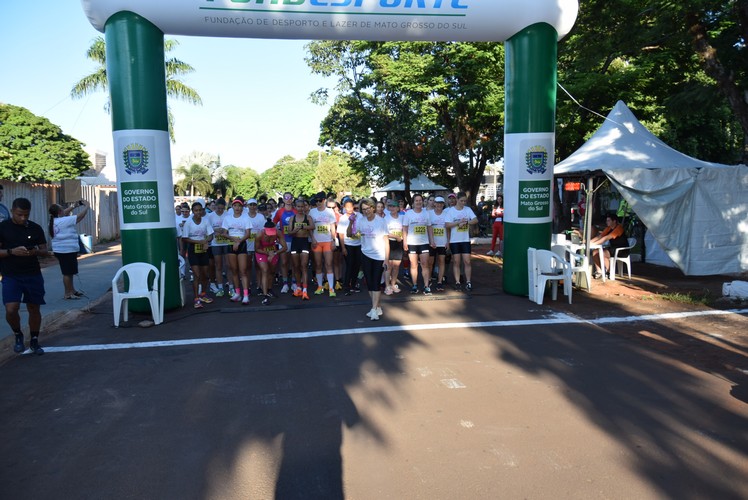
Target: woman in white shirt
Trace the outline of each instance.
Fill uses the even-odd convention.
[[[478,220],[472,209],[466,206],[467,200],[467,196],[462,192],[457,194],[457,200],[456,205],[447,211],[445,228],[450,231],[449,236],[449,244],[452,257],[452,263],[455,282],[455,289],[459,291],[462,287],[460,280],[460,269],[461,261],[464,265],[465,277],[466,279],[465,288],[468,292],[472,291],[471,274],[471,245],[470,240],[469,227],[478,223]]]
[[[363,217],[356,217],[356,230],[361,236],[362,268],[371,300],[372,307],[367,316],[373,321],[379,320],[382,310],[379,304],[381,295],[380,282],[389,257],[389,234],[385,220],[375,214],[376,200],[372,198],[365,198],[360,201],[360,211]],[[348,225],[349,236],[353,234],[353,225]]]
[[[48,230],[51,240],[52,250],[58,260],[63,277],[64,293],[64,299],[78,299],[84,294],[74,288],[73,276],[78,274],[78,266],[77,257],[80,247],[78,232],[76,226],[87,214],[89,207],[86,201],[82,200],[76,204],[71,205],[66,208],[56,204],[49,208],[50,219]],[[76,215],[71,215],[72,211],[79,206],[85,207]]]

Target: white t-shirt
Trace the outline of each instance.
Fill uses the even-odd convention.
[[[215,229],[223,228],[223,221],[229,216],[229,212],[224,210],[224,211],[220,216],[215,212],[209,213],[205,218],[208,220],[214,231],[215,236],[211,242],[211,246],[226,246],[232,243],[228,238],[216,234]]]
[[[76,227],[77,221],[77,216],[72,215],[68,216],[57,217],[53,219],[53,236],[51,240],[52,251],[56,253],[76,253],[80,250],[79,242],[79,238]]]
[[[337,233],[343,235],[344,239],[344,244],[347,246],[361,246],[360,231],[355,234],[351,236],[348,235],[347,231],[350,224],[349,215],[346,213],[339,218],[337,225]],[[359,221],[366,217],[360,214],[355,214],[356,222],[356,227]],[[358,226],[357,229],[358,232]]]
[[[175,223],[176,225],[177,237],[182,237],[182,229],[184,225],[185,221],[193,219],[191,213],[188,217],[184,217],[181,215],[176,217]]]
[[[241,238],[245,236],[245,231],[250,227],[249,218],[244,214],[238,217],[232,212],[225,217],[222,224],[222,228],[227,230],[228,236]]]
[[[450,228],[450,243],[470,242],[469,226],[468,222],[476,217],[472,209],[466,206],[462,210],[458,210],[454,207],[450,208],[446,213],[446,222],[454,223],[459,221],[460,225]]]
[[[441,214],[437,215],[435,210],[429,211],[429,217],[431,224],[435,243],[437,247],[446,247],[447,241],[446,229],[445,228],[447,210],[443,210]]]
[[[403,218],[402,225],[407,228],[407,239],[406,241],[408,245],[429,245],[428,228],[431,224],[429,218],[428,212],[422,209],[419,213],[413,209],[407,211]]]
[[[255,240],[257,236],[264,227],[267,220],[264,215],[258,212],[253,216],[247,214],[246,217],[249,223],[248,228],[250,229],[250,233],[249,237],[247,241],[247,252],[255,252]]]
[[[398,214],[398,218],[393,218],[388,212],[383,219],[386,223],[388,230],[388,234],[393,236],[402,237],[403,233],[403,217]]]
[[[357,228],[361,235],[361,242],[362,253],[373,260],[384,261],[386,256],[385,253],[386,245],[384,238],[388,233],[387,225],[384,219],[375,215],[372,221],[367,220],[366,216],[361,216],[357,223]]]
[[[328,242],[332,241],[332,233],[335,229],[336,217],[334,212],[332,209],[326,208],[321,211],[316,208],[311,210],[309,215],[315,223],[314,235],[316,242]]]
[[[210,235],[214,234],[213,228],[207,219],[208,218],[202,218],[199,224],[193,220],[195,219],[190,219],[185,222],[182,233],[184,238],[195,240],[206,240]]]

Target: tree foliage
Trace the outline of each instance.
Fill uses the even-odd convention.
[[[202,165],[195,163],[188,166],[182,165],[175,170],[176,175],[180,179],[175,182],[175,194],[189,193],[190,196],[200,195],[203,196],[208,196],[212,194],[213,186],[209,169]]]
[[[50,182],[74,178],[90,167],[89,155],[82,148],[83,144],[70,136],[63,133],[61,129],[45,118],[37,116],[24,108],[0,103],[0,177],[18,182]]]
[[[93,72],[85,76],[74,85],[71,91],[71,97],[78,99],[99,91],[108,92],[108,82],[106,66],[106,45],[104,37],[98,36],[93,41],[86,54],[87,58],[97,64]],[[167,98],[178,99],[194,105],[202,105],[202,100],[197,91],[183,82],[180,77],[196,71],[192,66],[174,57],[170,57],[165,60],[166,82],[165,81]],[[167,108],[170,139],[175,143],[174,126],[174,119],[170,107]],[[165,39],[164,44],[164,50],[167,55],[176,48],[179,42],[173,39]],[[111,104],[108,100],[105,108],[108,113]]]
[[[250,168],[243,168],[232,165],[228,165],[222,169],[222,175],[214,183],[214,193],[216,197],[222,196],[228,201],[239,195],[247,199],[259,196],[260,192],[260,175],[254,170]]]
[[[351,155],[351,167],[368,178],[381,184],[403,177],[407,186],[415,168],[447,185],[456,185],[474,199],[487,163],[499,159],[503,142],[503,46],[496,43],[362,42],[319,41],[309,44],[307,62],[314,73],[338,77],[337,96],[321,126],[320,144],[340,148]],[[313,96],[323,102],[328,91],[322,89]]]
[[[262,193],[266,194],[270,197],[277,197],[281,194],[287,191],[295,195],[304,194],[309,195],[315,193],[315,178],[316,160],[310,160],[310,156],[302,160],[296,160],[291,155],[286,155],[277,161],[275,165],[260,175],[260,189]]]
[[[586,0],[581,3],[580,15],[571,34],[561,42],[559,50],[559,83],[579,100],[580,106],[562,93],[559,97],[557,138],[558,156],[563,159],[577,149],[601,123],[588,109],[606,113],[619,99],[625,101],[645,125],[674,148],[701,159],[729,163],[747,159],[748,115],[746,30],[748,26],[748,0],[675,2],[668,0],[620,0],[616,2]]]

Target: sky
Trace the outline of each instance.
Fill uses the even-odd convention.
[[[304,61],[306,41],[189,37],[170,37],[179,41],[179,46],[170,54],[193,66],[196,71],[182,78],[185,83],[199,92],[204,106],[195,106],[177,101],[170,101],[175,120],[176,141],[171,150],[172,164],[176,166],[180,159],[194,151],[220,155],[222,165],[249,167],[261,172],[273,166],[278,159],[286,155],[301,158],[317,148],[319,125],[328,108],[311,103],[309,95],[319,87],[333,87],[336,81],[312,74]],[[85,55],[93,39],[101,34],[91,26],[82,9],[80,0],[1,0],[0,5],[0,102],[21,106],[61,127],[63,131],[90,147],[107,153],[108,168],[113,169],[111,117],[103,110],[108,96],[103,91],[74,101],[69,95],[73,85],[84,76],[93,72],[96,66]]]

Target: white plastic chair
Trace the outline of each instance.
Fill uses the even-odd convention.
[[[114,326],[118,328],[120,315],[124,304],[124,321],[128,321],[128,299],[145,298],[149,301],[155,325],[160,324],[163,316],[159,294],[160,280],[160,272],[156,267],[150,264],[141,262],[136,262],[125,265],[119,269],[112,280],[113,309],[114,317]],[[124,276],[127,281],[127,290],[120,291],[119,281]],[[149,287],[149,277],[153,273],[154,277]]]
[[[574,250],[580,246],[572,244],[568,244],[566,245],[553,245],[551,251],[562,258],[571,265],[570,271],[575,278],[578,274],[582,274],[585,276],[588,290],[591,290],[592,278],[589,263],[586,255],[580,255]],[[575,279],[577,286],[581,287],[579,280]]]
[[[180,280],[182,280],[186,278],[187,274],[187,264],[185,259],[182,255],[178,254],[179,270],[179,274]]]
[[[552,286],[552,299],[557,301],[557,289],[559,281],[563,281],[564,290],[564,294],[568,296],[569,305],[572,303],[572,280],[571,265],[563,258],[550,251],[539,249],[535,251],[535,262],[536,270],[535,277],[537,281],[536,296],[536,304],[542,304],[547,283],[550,282]]]
[[[629,279],[631,279],[631,255],[630,251],[635,247],[637,242],[636,238],[627,238],[628,246],[616,249],[613,255],[611,255],[610,262],[610,280],[615,280],[616,274],[616,269],[618,274],[623,275],[623,264],[626,264]],[[629,251],[628,255],[624,257],[619,255],[619,252],[625,251]]]
[[[528,267],[528,296],[529,300],[535,302],[537,293],[537,268],[535,260],[535,256],[536,248],[529,247],[527,251]]]

